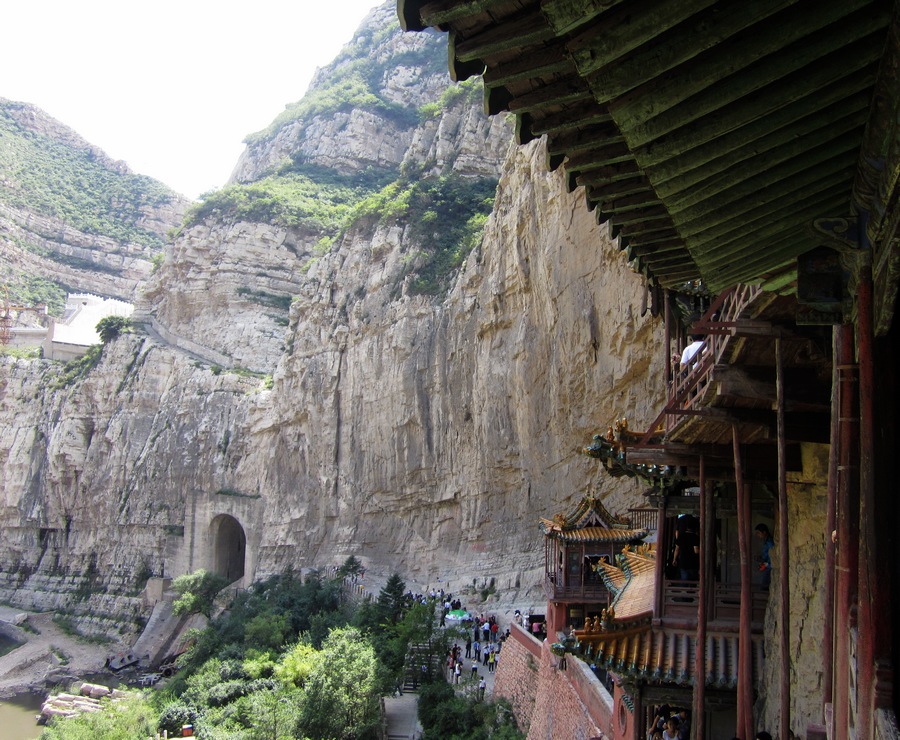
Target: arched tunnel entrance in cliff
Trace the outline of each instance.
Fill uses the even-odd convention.
[[[243,577],[245,572],[246,536],[243,528],[236,518],[224,514],[216,517],[210,524],[213,550],[213,571],[223,576],[231,583]]]

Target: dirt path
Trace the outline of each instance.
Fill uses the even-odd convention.
[[[114,646],[88,643],[65,634],[53,621],[53,613],[33,613],[3,607],[0,613],[0,619],[14,623],[14,615],[28,613],[28,624],[39,633],[25,632],[27,640],[25,644],[0,658],[0,697],[6,697],[29,690],[44,689],[46,680],[51,677],[77,676],[102,670],[107,656],[116,650]]]

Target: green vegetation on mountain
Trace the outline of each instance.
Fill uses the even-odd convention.
[[[362,28],[336,58],[319,76],[317,82],[302,99],[287,106],[268,127],[245,138],[245,142],[251,146],[273,137],[284,127],[297,121],[308,122],[317,116],[324,116],[355,109],[370,111],[410,127],[417,125],[419,118],[416,110],[405,104],[388,99],[381,91],[387,74],[403,67],[417,68],[428,74],[441,71],[446,59],[439,36],[423,33],[424,44],[416,51],[406,50],[390,55],[384,53],[384,45],[390,36],[403,33],[395,19],[385,28]]]
[[[58,219],[82,232],[108,237],[120,242],[140,244],[151,249],[158,249],[165,243],[159,235],[140,226],[147,208],[171,202],[175,196],[173,192],[157,181],[149,177],[118,171],[98,157],[93,149],[76,147],[23,125],[14,113],[26,106],[10,101],[0,101],[0,134],[3,144],[0,148],[0,201],[15,207]]]
[[[396,172],[371,169],[352,175],[343,175],[332,170],[302,164],[289,163],[279,173],[252,183],[232,185],[203,195],[200,202],[189,209],[183,226],[189,227],[211,219],[223,221],[242,221],[274,224],[286,227],[304,227],[314,232],[333,234],[342,226],[355,204],[396,177]]]
[[[418,109],[418,117],[421,122],[437,117],[460,101],[464,101],[471,104],[481,99],[483,95],[483,77],[474,77],[461,82],[449,85],[443,92],[437,101],[425,104]]]
[[[96,330],[103,344],[106,344],[124,333],[130,332],[132,328],[131,320],[128,317],[119,315],[111,315],[103,318],[96,324]]]
[[[54,316],[61,316],[64,311],[67,293],[70,292],[67,286],[40,276],[32,275],[26,275],[19,270],[12,271],[7,277],[11,301],[15,303],[34,306],[43,304],[48,306],[48,312]]]
[[[352,215],[353,221],[368,217],[376,217],[383,223],[390,221],[407,224],[410,238],[418,245],[418,250],[408,256],[407,273],[414,276],[409,288],[413,294],[438,295],[449,287],[449,280],[473,249],[479,245],[486,220],[492,209],[497,180],[492,178],[470,178],[451,174],[446,176],[398,180],[358,204]]]

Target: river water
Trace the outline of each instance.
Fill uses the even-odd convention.
[[[36,722],[35,717],[39,712],[43,697],[35,694],[24,694],[6,699],[0,699],[0,736],[5,740],[35,740],[41,736],[42,729]]]

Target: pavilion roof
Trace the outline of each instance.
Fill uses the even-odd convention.
[[[551,519],[540,519],[540,527],[546,536],[568,542],[586,542],[625,543],[646,537],[649,531],[642,528],[632,528],[629,518],[611,515],[598,496],[587,494],[568,515],[558,514]]]
[[[635,548],[625,547],[614,564],[598,563],[598,571],[609,589],[614,595],[605,621],[610,628],[642,618],[653,613],[656,576],[656,548],[648,544]]]
[[[648,544],[632,548],[626,546],[613,564],[599,563],[597,568],[606,585],[614,595],[611,605],[585,630],[576,630],[576,637],[582,644],[590,644],[594,660],[600,665],[623,677],[689,686],[693,683],[696,630],[655,626],[652,621],[656,578],[656,548]],[[713,630],[707,638],[706,663],[707,684],[714,687],[734,689],[737,682],[738,632]],[[755,675],[760,676],[763,658],[761,636],[754,635],[752,646]]]

